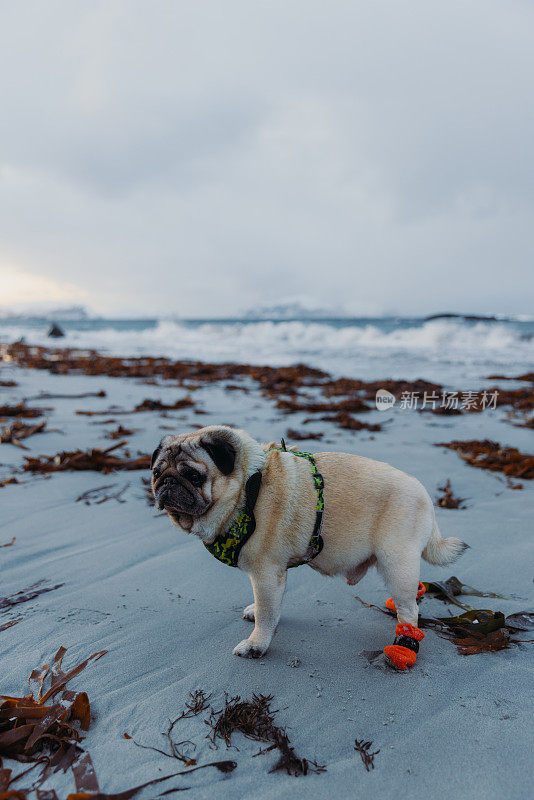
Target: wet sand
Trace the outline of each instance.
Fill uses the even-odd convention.
[[[140,743],[162,747],[169,720],[178,716],[191,691],[200,688],[211,694],[213,707],[221,708],[225,692],[251,699],[253,693],[273,694],[278,722],[285,726],[298,754],[326,765],[326,773],[297,778],[269,771],[278,757],[272,752],[253,758],[262,745],[237,735],[233,741],[240,750],[211,749],[202,715],[181,721],[177,738],[195,742],[197,762],[234,758],[239,766],[228,776],[207,769],[138,795],[152,798],[168,787],[191,786],[186,796],[200,798],[356,797],[389,800],[392,796],[525,800],[532,796],[532,645],[465,657],[449,642],[428,630],[415,666],[405,674],[389,669],[379,653],[393,639],[394,621],[354,600],[354,593],[382,607],[388,592],[373,570],[356,588],[315,574],[305,566],[290,572],[280,625],[268,653],[257,662],[233,657],[232,649],[250,630],[241,610],[252,600],[248,577],[215,561],[199,542],[178,532],[147,501],[142,470],[107,474],[65,471],[50,476],[18,472],[26,457],[94,447],[105,450],[116,442],[105,435],[121,426],[132,432],[118,453],[151,453],[163,433],[216,423],[239,425],[262,441],[279,440],[290,429],[324,434],[320,440],[298,442],[299,449],[349,451],[388,462],[420,479],[434,499],[449,478],[455,494],[467,499],[465,510],[436,509],[443,536],[458,536],[472,546],[453,567],[439,568],[422,563],[422,579],[444,580],[454,573],[465,583],[508,596],[509,600],[466,598],[471,605],[512,613],[532,608],[532,481],[524,480],[522,490],[511,489],[504,475],[470,467],[453,451],[433,446],[438,441],[490,439],[530,452],[531,431],[510,425],[504,407],[474,415],[442,416],[395,408],[386,412],[368,411],[355,417],[368,424],[382,424],[382,431],[344,429],[332,421],[303,422],[311,415],[304,410],[287,415],[245,375],[187,390],[158,379],[159,385],[148,385],[139,379],[69,374],[62,375],[6,364],[0,378],[18,385],[0,387],[0,406],[44,393],[69,395],[105,391],[106,397],[32,399],[27,405],[46,408],[47,429],[24,440],[28,452],[9,444],[0,444],[0,482],[15,474],[19,483],[0,487],[0,545],[16,537],[13,545],[0,550],[2,597],[25,589],[39,581],[58,588],[0,614],[0,625],[21,616],[21,621],[0,633],[1,692],[20,695],[33,668],[51,658],[61,644],[68,648],[66,666],[74,665],[97,649],[109,652],[72,682],[72,688],[88,691],[94,716],[83,746],[91,753],[102,791],[117,792],[184,767],[123,737],[125,731]],[[150,396],[170,406],[190,393],[195,405],[176,410],[86,416],[75,411],[132,410]],[[372,740],[376,769],[367,773],[353,740]],[[61,799],[74,789],[71,773],[53,775],[44,788],[55,788]],[[433,617],[458,612],[435,599],[423,598],[420,612]],[[76,498],[102,486],[112,487],[83,501]],[[119,497],[97,502],[111,492]]]

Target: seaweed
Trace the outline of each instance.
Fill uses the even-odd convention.
[[[154,786],[159,784],[174,777],[187,775],[201,769],[212,767],[225,774],[233,771],[238,766],[235,761],[225,760],[223,761],[211,762],[201,765],[195,766],[187,770],[180,771],[169,775],[153,779],[130,789],[114,794],[109,794],[98,792],[95,794],[79,794],[69,795],[68,800],[101,800],[129,800],[142,790],[150,786]],[[179,791],[187,791],[191,787],[184,786],[166,790],[161,796],[173,793]]]
[[[518,376],[510,376],[495,374],[486,377],[486,380],[502,380],[521,381],[534,382],[534,372],[526,373],[522,375]]]
[[[79,747],[84,737],[72,723],[77,720],[82,731],[88,731],[91,719],[90,703],[86,693],[66,689],[66,685],[83,671],[90,662],[95,661],[105,654],[105,650],[96,652],[67,672],[63,672],[62,663],[67,648],[60,647],[54,656],[51,666],[45,664],[33,670],[28,680],[30,693],[20,697],[0,695],[0,757],[7,757],[24,763],[43,764],[40,782],[46,778],[53,767],[57,769],[72,767],[75,778],[77,791],[97,791],[96,775],[91,781],[90,757]],[[30,770],[13,777],[4,774],[5,789]],[[32,790],[20,790],[22,798]]]
[[[522,423],[514,423],[514,426],[517,427],[529,429],[534,429],[534,417],[526,420]]]
[[[398,399],[407,394],[440,398],[443,394],[443,386],[422,379],[366,381],[343,377],[334,379],[327,372],[301,364],[284,367],[230,363],[209,363],[197,361],[175,361],[162,357],[131,357],[105,356],[95,351],[69,348],[30,346],[20,341],[0,348],[0,358],[21,366],[49,371],[53,374],[66,374],[70,373],[140,379],[153,385],[156,379],[171,381],[190,392],[205,384],[220,382],[230,389],[237,388],[233,381],[247,378],[256,382],[264,396],[273,399],[282,413],[304,412],[314,415],[331,415],[328,420],[345,429],[356,430],[361,428],[350,415],[373,410],[377,389],[386,389]],[[459,409],[460,413],[479,412],[488,407],[487,399],[493,392],[498,391],[495,406],[510,406],[517,411],[525,411],[534,408],[534,386],[511,390],[488,390],[468,393],[473,401]],[[103,412],[81,411],[84,415],[130,413],[141,411],[166,411],[193,405],[193,401],[188,397],[169,407],[157,400],[146,400],[131,411],[109,409]],[[434,402],[423,409],[439,413],[455,413],[456,409],[436,407]],[[314,388],[324,397],[321,401],[311,398],[306,391]],[[248,386],[237,386],[244,391],[248,391]]]
[[[234,760],[221,760],[199,765],[151,780],[127,790],[114,794],[102,793],[90,755],[80,746],[84,738],[80,731],[88,731],[91,720],[90,702],[86,693],[66,689],[66,685],[83,671],[88,664],[104,655],[107,650],[97,651],[66,673],[61,667],[67,649],[61,646],[54,656],[51,666],[47,664],[33,670],[28,680],[30,693],[20,697],[0,695],[0,765],[3,756],[25,763],[31,763],[30,767],[12,777],[12,769],[0,769],[0,800],[23,800],[35,790],[39,800],[59,800],[54,790],[42,791],[38,788],[53,772],[72,770],[76,791],[68,796],[67,800],[83,800],[90,797],[94,800],[130,800],[143,789],[198,770],[212,767],[226,775],[238,767]],[[207,708],[209,697],[200,691],[191,694],[184,710],[176,720],[196,715]],[[30,787],[16,790],[9,787],[40,764],[41,770],[39,777]],[[178,791],[185,791],[190,788],[185,786],[166,790],[163,795]],[[74,726],[75,721],[79,723],[80,729]]]
[[[525,479],[534,479],[534,455],[521,453],[517,448],[503,446],[496,442],[489,440],[473,440],[463,441],[455,440],[448,443],[438,443],[434,446],[455,450],[466,463],[473,467],[504,473],[506,476]]]
[[[378,423],[366,423],[354,418],[347,411],[338,411],[337,413],[320,417],[319,420],[323,421],[332,422],[342,429],[349,430],[367,430],[373,432],[377,432],[382,430],[382,425]],[[310,418],[303,421],[305,424],[314,420]]]
[[[534,612],[523,611],[521,612],[516,612],[506,617],[506,627],[507,627],[513,630],[522,630],[526,631],[530,630],[534,630]]]
[[[525,413],[534,409],[534,387],[522,388],[512,390],[506,390],[494,388],[486,390],[486,397],[494,394],[496,397],[496,406],[511,406],[515,411]],[[479,392],[479,405],[482,398],[483,392]]]
[[[370,748],[374,742],[370,741],[364,741],[363,739],[359,741],[355,738],[354,749],[360,754],[365,767],[368,772],[374,768],[374,757],[380,753],[380,749],[374,752],[370,752]]]
[[[23,620],[23,617],[19,617],[2,624],[0,624],[0,632],[1,632],[17,624]]]
[[[130,429],[126,428],[119,424],[115,430],[110,431],[106,433],[106,438],[112,439],[114,440],[123,438],[129,436],[133,435],[136,431],[136,429]]]
[[[8,547],[13,545],[15,543],[16,539],[16,538],[14,535],[10,541],[4,544],[0,545],[0,548]]]
[[[20,483],[16,477],[10,477],[10,478],[0,481],[0,488],[2,488],[6,486],[7,485],[16,484]]]
[[[455,617],[441,618],[426,621],[428,627],[438,627],[440,637],[450,639],[456,646],[460,655],[472,655],[487,652],[494,652],[516,646],[521,646],[534,640],[520,640],[512,638],[516,630],[502,612],[482,609],[473,609]]]
[[[46,473],[62,471],[97,471],[105,473],[124,470],[137,470],[150,469],[150,455],[141,453],[137,458],[121,457],[116,455],[111,452],[127,443],[122,441],[105,450],[95,448],[85,451],[78,450],[74,451],[64,451],[52,456],[25,457],[26,462],[23,466],[23,471]]]
[[[452,590],[445,593],[447,599],[452,595],[452,602],[466,610],[461,615],[440,618],[419,616],[418,624],[421,629],[429,628],[434,630],[438,636],[455,644],[460,655],[472,655],[485,652],[495,652],[515,646],[532,643],[534,640],[523,640],[514,638],[518,631],[528,631],[534,629],[534,612],[524,611],[506,617],[502,612],[485,609],[474,609],[464,606],[454,599]],[[493,597],[504,597],[490,592],[482,594],[477,590],[462,584],[454,577],[448,581],[456,581],[463,590],[470,590],[462,593]],[[360,603],[368,608],[373,608],[391,617],[396,617],[395,612],[366,602],[357,595],[353,595]],[[425,582],[425,587],[440,585]]]
[[[198,715],[208,708],[211,695],[206,695],[203,690],[196,690],[190,693],[189,700],[185,704],[185,708],[174,721],[169,721],[169,725],[168,729],[164,735],[169,744],[170,752],[167,752],[159,748],[152,746],[140,744],[128,734],[124,734],[125,738],[132,740],[135,745],[143,749],[152,750],[164,756],[178,760],[188,766],[196,765],[196,760],[183,750],[177,749],[180,747],[190,747],[196,750],[196,745],[189,740],[183,740],[177,743],[172,737],[172,733],[176,725],[183,719],[188,719]]]
[[[322,439],[324,434],[320,432],[312,433],[304,432],[300,432],[294,429],[288,429],[286,433],[286,437],[291,440],[295,441],[314,440],[318,440]]]
[[[462,595],[502,599],[508,599],[506,596],[488,591],[478,589],[474,587],[463,584],[456,576],[452,576],[445,581],[441,582],[437,581],[429,582],[424,582],[427,594],[430,594],[443,601],[462,606],[456,600],[457,596]]]
[[[442,385],[434,383],[421,379],[410,381],[402,379],[396,380],[388,379],[367,382],[359,379],[341,377],[337,379],[331,379],[323,384],[323,389],[325,396],[330,397],[358,393],[364,398],[374,403],[378,389],[384,389],[394,395],[397,400],[405,393],[425,394],[441,394],[443,389]]]
[[[190,396],[187,396],[178,400],[173,404],[165,404],[158,400],[152,400],[148,398],[143,401],[132,409],[128,410],[111,408],[100,411],[78,410],[74,413],[78,415],[88,416],[107,415],[124,415],[149,411],[158,411],[181,410],[193,406],[194,402]]]
[[[371,411],[371,407],[358,398],[352,398],[343,400],[336,402],[319,402],[300,400],[294,398],[290,400],[279,399],[275,406],[285,413],[306,412],[304,413],[345,412],[359,413]]]
[[[205,723],[212,729],[207,738],[216,746],[216,739],[223,739],[227,747],[231,746],[232,733],[239,731],[247,738],[256,741],[270,743],[269,747],[259,751],[259,755],[274,749],[278,750],[281,755],[269,772],[285,771],[289,775],[298,776],[324,772],[326,768],[314,761],[310,761],[297,755],[284,728],[277,726],[274,721],[274,715],[279,712],[271,710],[270,705],[273,699],[272,695],[253,694],[252,701],[242,700],[239,695],[231,698],[225,692],[225,706],[217,712],[212,707],[210,717]]]
[[[76,498],[76,502],[82,502],[86,505],[101,504],[109,500],[113,499],[120,503],[125,503],[126,501],[122,496],[129,487],[131,483],[126,483],[123,487],[114,493],[110,493],[109,490],[115,488],[117,484],[113,484],[94,488],[86,491]]]
[[[439,487],[438,491],[443,492],[442,496],[436,499],[436,506],[449,509],[460,509],[465,508],[464,502],[466,498],[455,497],[451,487],[450,480],[449,478],[443,487]]]
[[[33,418],[43,416],[45,411],[50,411],[50,409],[44,409],[28,407],[24,400],[15,405],[8,405],[0,406],[0,417],[18,417]]]
[[[28,449],[25,445],[21,444],[21,439],[25,439],[35,434],[43,432],[46,427],[46,421],[35,425],[26,425],[17,419],[11,425],[0,428],[0,444],[9,443],[24,449]]]
[[[25,399],[27,400],[59,399],[80,399],[97,397],[102,399],[108,395],[103,389],[97,392],[90,392],[69,394],[59,393],[58,394],[42,392],[39,394]]]
[[[165,404],[158,400],[145,399],[145,400],[134,408],[134,412],[173,410],[180,410],[194,405],[194,400],[189,396],[187,396],[178,400],[173,404]]]
[[[141,480],[144,490],[144,496],[148,505],[151,506],[155,506],[155,502],[151,479],[142,477]]]
[[[44,581],[42,580],[33,584],[26,589],[4,597],[0,597],[0,610],[4,610],[13,607],[22,603],[29,602],[42,594],[50,592],[62,587],[64,584],[62,583],[51,586],[43,586]]]

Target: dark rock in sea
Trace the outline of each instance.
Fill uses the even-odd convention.
[[[48,337],[55,338],[60,338],[65,336],[64,332],[58,325],[54,323],[51,327],[48,332]]]
[[[462,319],[468,321],[498,321],[497,317],[490,315],[470,315],[454,313],[441,313],[439,314],[429,315],[424,318],[424,321],[428,321],[440,319]]]

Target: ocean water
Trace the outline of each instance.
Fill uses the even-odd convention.
[[[333,374],[368,379],[421,377],[455,386],[476,386],[489,374],[517,375],[534,369],[534,319],[513,319],[470,321],[460,318],[429,320],[401,317],[278,320],[228,319],[181,320],[157,319],[110,319],[56,320],[67,335],[62,339],[51,339],[46,336],[51,324],[49,319],[34,317],[0,319],[0,344],[22,338],[28,343],[93,348],[105,353],[119,355],[147,355],[216,362],[225,361],[273,365],[287,365],[301,362],[324,369]]]

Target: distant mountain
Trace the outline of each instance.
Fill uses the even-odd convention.
[[[7,319],[43,319],[47,320],[80,321],[89,319],[92,317],[84,306],[76,305],[56,308],[52,308],[45,306],[34,305],[30,307],[22,307],[18,309],[8,308],[0,308],[0,318]]]
[[[89,319],[90,316],[86,308],[83,306],[74,305],[69,307],[60,308],[52,310],[46,312],[46,317],[49,319],[54,319],[78,321]]]
[[[261,304],[246,311],[242,316],[247,319],[274,319],[278,320],[301,319],[319,319],[344,317],[348,315],[344,310],[340,308],[320,306],[312,300],[306,299],[289,299],[279,301],[275,303]]]

